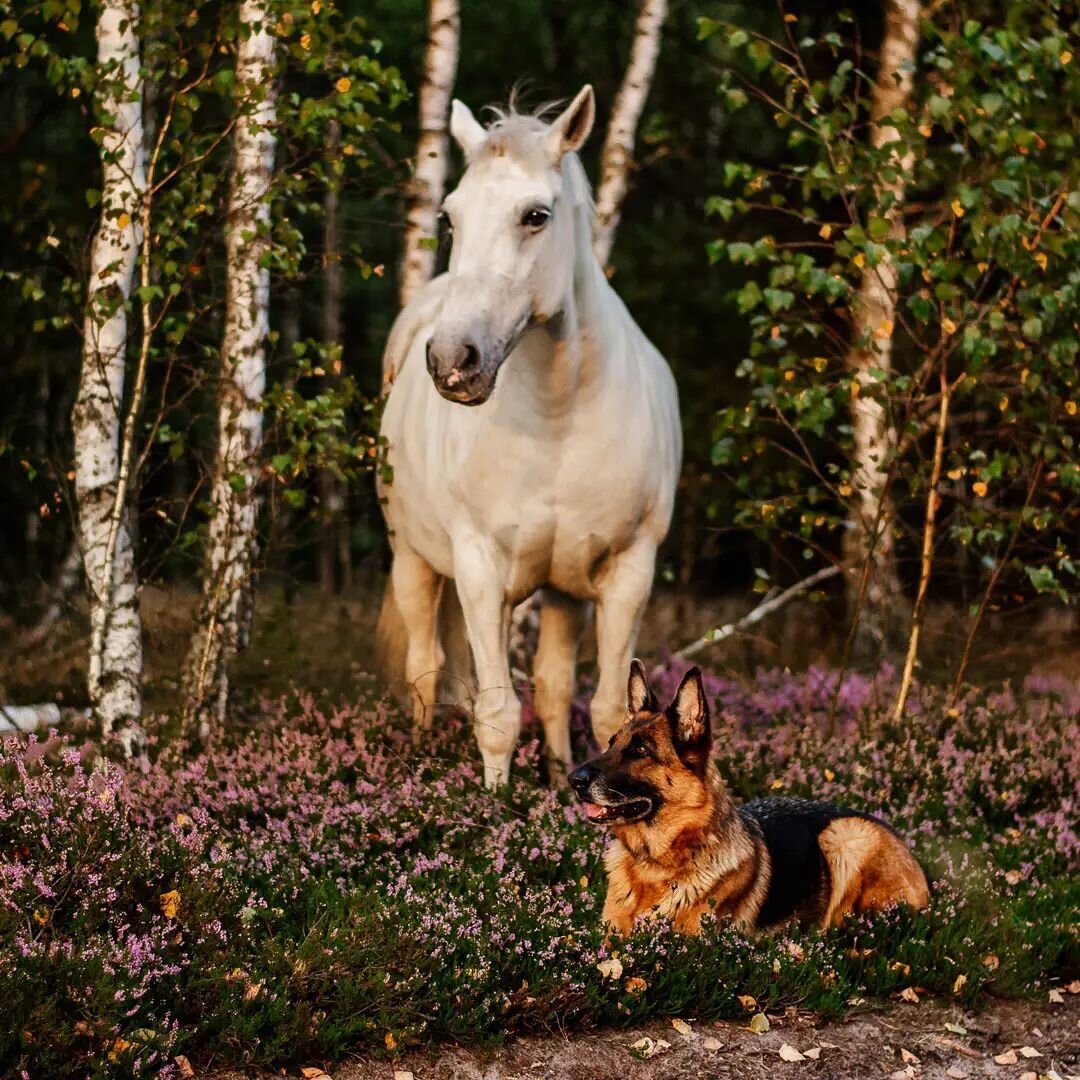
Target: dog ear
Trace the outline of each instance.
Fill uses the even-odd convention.
[[[634,714],[642,712],[658,712],[658,704],[650,684],[646,670],[642,662],[635,657],[631,663],[627,693],[627,706],[630,713]]]
[[[702,765],[707,761],[711,743],[711,730],[709,710],[700,669],[694,666],[685,675],[668,709],[668,715],[672,723],[673,737],[676,749],[683,759],[691,759]]]

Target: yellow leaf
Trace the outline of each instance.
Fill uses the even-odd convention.
[[[192,819],[187,814],[180,812],[175,819],[175,824],[182,827],[193,824]]]
[[[863,252],[859,252],[854,255],[852,260],[855,266],[861,269],[865,266],[865,256]]]
[[[624,985],[627,992],[636,995],[644,992],[647,988],[647,982],[643,978],[636,976],[632,976],[627,979]]]
[[[750,1030],[759,1035],[768,1032],[770,1028],[770,1022],[765,1014],[759,1012],[752,1017],[749,1023]]]
[[[39,925],[44,926],[50,921],[50,913],[44,909],[38,909],[33,912],[33,920]]]
[[[1068,50],[1065,50],[1060,54],[1059,59],[1060,63],[1064,66],[1069,64],[1073,58],[1073,54]]]
[[[305,33],[301,36],[300,41],[301,46],[304,50],[308,50],[310,48],[311,40],[311,36],[309,33]]]
[[[826,223],[819,228],[819,235],[822,239],[827,240],[831,237],[832,227],[830,224]]]
[[[322,6],[322,0],[312,0],[311,8],[313,15],[318,15],[321,10]]]
[[[789,13],[784,15],[784,21],[787,23],[793,23],[797,21],[797,16],[793,14]]]
[[[983,497],[987,494],[988,486],[984,481],[977,481],[972,485],[972,489],[975,495],[979,497]]]
[[[1044,252],[1040,251],[1035,253],[1034,258],[1035,260],[1042,270],[1046,270],[1048,263],[1048,257]]]
[[[122,230],[126,230],[131,223],[131,216],[126,212],[122,212],[117,219],[117,227]]]
[[[130,1048],[132,1044],[122,1038],[117,1038],[113,1043],[108,1053],[108,1058],[110,1062],[117,1063],[125,1051]]]
[[[340,77],[335,84],[336,89],[341,93],[347,93],[351,87],[351,80],[347,77]]]
[[[964,468],[955,468],[949,470],[947,474],[948,478],[954,480],[958,480],[964,475]]]
[[[779,790],[784,787],[784,783],[782,779],[777,779],[772,782],[771,787],[772,790]]]
[[[579,880],[579,884],[582,889],[588,889],[589,881],[588,877],[583,875]]]
[[[1068,415],[1073,416],[1077,414],[1078,408],[1076,401],[1072,400],[1068,400],[1064,406],[1065,410]]]
[[[393,1051],[397,1046],[397,1041],[392,1032],[388,1031],[384,1037],[384,1043],[387,1050]]]
[[[673,1028],[680,1034],[684,1036],[691,1036],[694,1034],[692,1028],[683,1019],[674,1018],[671,1022]]]
[[[823,357],[818,357],[811,360],[812,365],[816,371],[820,373],[824,371],[828,364],[828,360]]]
[[[853,488],[848,483],[841,483],[838,488],[839,494],[843,497],[849,497],[853,492]]]
[[[832,782],[835,778],[835,773],[830,769],[826,768],[824,771],[824,775],[827,781]]]
[[[890,320],[884,320],[874,332],[874,336],[883,340],[892,338],[894,323]]]
[[[951,335],[956,332],[957,327],[956,323],[948,317],[942,319],[941,324],[943,332],[947,335]]]
[[[965,211],[959,199],[954,199],[951,204],[951,210],[955,217],[959,218],[965,215]]]
[[[738,999],[745,1009],[749,1012],[755,1011],[757,1007],[757,1001],[755,997],[751,995],[739,995]]]
[[[925,138],[929,138],[932,134],[932,126],[928,124],[921,124],[918,129],[919,133]]]
[[[176,889],[159,895],[159,900],[162,912],[166,918],[171,919],[176,918],[180,905],[180,894]]]
[[[1000,960],[996,954],[987,954],[982,959],[982,964],[987,970],[992,972],[997,970],[1000,965]]]

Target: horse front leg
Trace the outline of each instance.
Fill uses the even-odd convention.
[[[414,725],[419,732],[430,729],[437,700],[439,674],[445,657],[439,641],[438,626],[439,602],[444,580],[427,561],[400,542],[395,548],[391,573],[395,600],[405,627],[407,641],[405,676],[413,703]]]
[[[591,714],[594,737],[602,750],[623,724],[626,716],[626,690],[629,668],[636,642],[641,619],[653,584],[656,548],[652,542],[640,541],[616,557],[600,588],[596,616],[598,659],[600,674],[598,686],[591,705]]]
[[[483,760],[485,785],[494,788],[507,781],[521,725],[521,704],[513,690],[508,655],[508,638],[511,608],[507,598],[507,574],[496,554],[482,537],[468,536],[459,544],[455,539],[454,576],[473,655],[476,678],[476,695],[473,707],[474,730]]]

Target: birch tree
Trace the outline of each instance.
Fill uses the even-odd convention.
[[[94,718],[103,736],[119,731],[129,752],[137,736],[141,705],[142,656],[141,629],[134,550],[120,474],[120,436],[128,334],[128,308],[141,238],[141,215],[146,183],[146,153],[142,116],[143,81],[140,74],[139,9],[134,0],[105,0],[96,29],[102,140],[103,182],[99,228],[92,242],[80,385],[72,417],[80,540],[90,605],[91,647],[88,668],[88,690]]]
[[[628,186],[629,172],[633,161],[635,134],[653,79],[661,43],[661,31],[667,12],[667,0],[642,0],[635,26],[629,62],[613,107],[602,152],[600,179],[596,197],[596,218],[594,228],[594,250],[601,265],[607,264]]]
[[[890,637],[891,613],[901,590],[896,570],[894,525],[885,487],[887,460],[896,440],[884,408],[873,392],[874,385],[892,370],[892,342],[897,300],[897,276],[889,250],[885,248],[876,266],[866,265],[853,305],[852,346],[848,361],[855,375],[858,392],[852,406],[853,444],[853,493],[844,544],[845,562],[854,569],[870,559],[856,648],[863,653]],[[914,163],[914,153],[888,118],[897,110],[905,110],[911,98],[919,34],[920,0],[888,0],[886,12],[886,25],[870,110],[872,147],[883,151],[893,144],[906,149],[893,151],[890,168],[880,173],[875,196],[889,225],[889,239],[898,240],[903,234],[902,210],[908,177]],[[849,610],[854,616],[859,606],[860,576],[848,575]]]
[[[413,178],[407,195],[405,240],[400,289],[400,302],[403,307],[432,278],[437,253],[431,243],[437,235],[437,218],[446,180],[448,156],[447,126],[450,103],[458,63],[460,24],[458,0],[429,0],[429,35],[419,99],[420,130]]]
[[[228,666],[241,641],[252,586],[253,567],[257,546],[258,492],[266,367],[265,342],[269,327],[269,270],[268,265],[270,213],[269,191],[273,177],[276,140],[275,44],[267,0],[241,0],[239,15],[242,37],[235,66],[240,116],[235,129],[226,239],[227,275],[225,320],[221,353],[221,382],[218,413],[218,446],[212,492],[212,513],[203,566],[203,600],[201,614],[186,663],[184,686],[188,721],[197,716],[200,738],[208,736],[212,717],[221,722],[228,699]]]

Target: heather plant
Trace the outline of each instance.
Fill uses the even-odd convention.
[[[450,723],[418,751],[396,711],[374,698],[359,706],[324,710],[306,695],[268,704],[250,727],[203,751],[161,745],[147,771],[100,765],[70,739],[6,743],[0,753],[0,995],[9,1021],[0,1035],[0,1074],[56,1077],[177,1076],[176,1056],[269,1066],[333,1060],[356,1048],[382,1052],[443,1037],[483,1044],[516,1032],[559,1025],[624,1024],[655,1014],[735,1017],[796,1002],[828,1015],[912,988],[976,1006],[985,994],[1039,995],[1080,963],[1073,916],[1080,899],[1076,776],[1080,775],[1080,686],[1043,679],[966,695],[950,708],[941,692],[917,687],[902,728],[883,719],[895,680],[848,675],[837,698],[834,672],[814,669],[800,675],[766,671],[746,685],[710,675],[720,767],[739,799],[776,791],[830,799],[885,815],[912,843],[937,883],[929,910],[859,920],[828,934],[794,929],[749,940],[722,923],[689,940],[657,923],[620,942],[606,942],[601,927],[604,834],[588,824],[565,794],[537,783],[541,757],[536,741],[523,743],[508,792],[485,791],[466,727]],[[681,673],[674,663],[656,674],[657,687],[667,691]],[[834,739],[825,738],[834,696],[839,701]],[[577,756],[588,751],[581,728]]]

